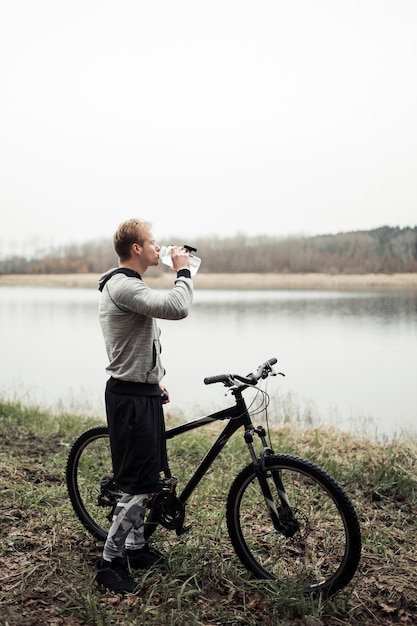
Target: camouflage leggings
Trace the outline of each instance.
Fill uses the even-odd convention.
[[[145,494],[135,495],[124,493],[117,505],[115,509],[111,525],[103,551],[103,558],[108,561],[112,561],[115,557],[121,557],[125,546],[128,549],[139,549],[143,547],[145,543],[144,534],[144,518],[149,495]]]

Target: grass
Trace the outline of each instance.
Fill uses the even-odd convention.
[[[212,626],[299,625],[312,626],[350,624],[414,624],[417,620],[417,552],[415,545],[417,510],[417,442],[413,439],[377,443],[365,438],[355,438],[332,428],[298,428],[288,424],[273,429],[272,437],[275,450],[307,457],[323,466],[342,483],[357,508],[363,533],[363,556],[360,569],[350,586],[328,601],[307,599],[302,602],[274,582],[254,579],[246,572],[234,554],[224,526],[224,501],[232,478],[245,462],[239,437],[232,440],[189,502],[186,518],[194,523],[192,531],[178,539],[175,534],[167,533],[163,535],[164,549],[169,555],[171,570],[167,573],[151,570],[141,576],[142,590],[138,597],[124,597],[101,591],[92,582],[92,566],[101,553],[102,545],[85,532],[73,513],[67,496],[64,476],[66,460],[72,440],[95,421],[69,415],[55,415],[16,403],[0,402],[0,537],[1,541],[0,622],[3,626],[80,625]],[[172,466],[182,482],[213,439],[210,428],[187,434],[187,448],[177,439],[169,443]]]

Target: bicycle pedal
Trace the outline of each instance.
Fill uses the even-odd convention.
[[[189,532],[191,529],[193,525],[192,522],[188,522],[184,524],[181,527],[176,529],[176,532],[177,536],[180,536]]]

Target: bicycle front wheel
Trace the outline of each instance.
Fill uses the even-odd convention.
[[[86,529],[99,540],[105,540],[110,526],[114,508],[119,496],[113,482],[112,463],[108,430],[107,426],[103,425],[91,428],[80,435],[73,444],[68,457],[66,469],[66,477],[68,492],[74,511]]]
[[[330,596],[348,584],[356,572],[359,563],[361,550],[361,537],[359,523],[354,509],[348,497],[340,485],[323,469],[306,460],[290,455],[272,455],[265,458],[264,476],[280,519],[291,526],[292,530],[286,533],[276,529],[253,465],[249,463],[236,477],[231,487],[227,502],[227,522],[229,534],[235,550],[245,567],[259,578],[276,579],[293,590],[298,589],[304,593],[319,593]],[[284,487],[289,504],[285,504],[279,492]]]

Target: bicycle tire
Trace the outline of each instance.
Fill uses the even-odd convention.
[[[102,493],[101,482],[107,478],[112,480],[112,464],[108,428],[105,424],[91,428],[82,433],[73,443],[68,458],[66,468],[66,480],[69,497],[73,508],[78,518],[84,526],[93,536],[102,541],[106,539],[114,507],[114,502],[98,504]]]
[[[229,491],[226,510],[228,532],[235,551],[244,566],[258,578],[275,579],[288,586],[294,593],[298,591],[304,595],[314,593],[329,597],[347,585],[353,577],[359,565],[361,550],[361,532],[355,509],[342,487],[324,470],[311,462],[292,455],[271,455],[264,459],[264,472],[277,508],[281,506],[272,473],[278,471],[288,497],[292,513],[300,525],[293,537],[286,537],[274,528],[253,464],[246,465],[236,477]]]

